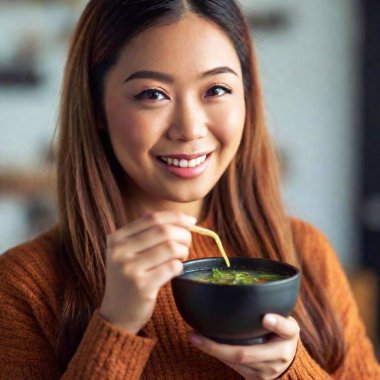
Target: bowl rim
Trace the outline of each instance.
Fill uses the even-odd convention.
[[[285,284],[288,282],[297,281],[297,279],[301,277],[301,269],[290,264],[277,260],[263,258],[249,257],[229,257],[231,262],[231,259],[239,261],[240,260],[252,259],[255,261],[270,262],[274,262],[279,263],[295,271],[295,274],[280,280],[271,281],[263,283],[249,284],[220,284],[197,281],[192,279],[182,277],[185,273],[185,265],[197,262],[200,262],[208,260],[217,261],[224,261],[223,257],[218,257],[210,257],[194,259],[188,260],[183,262],[184,266],[184,269],[181,274],[173,278],[172,280],[183,281],[186,283],[194,283],[199,284],[202,286],[211,286],[226,287],[231,288],[231,286],[236,287],[252,288],[261,287],[270,287],[275,286],[278,284]],[[194,272],[202,270],[211,270],[205,267],[189,272]]]

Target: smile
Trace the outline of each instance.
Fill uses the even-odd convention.
[[[184,168],[192,168],[196,167],[200,165],[206,160],[207,156],[208,155],[204,155],[193,159],[188,160],[186,159],[181,159],[166,157],[158,157],[167,164],[171,166],[174,166]]]
[[[169,156],[157,156],[158,161],[163,169],[178,178],[188,179],[196,177],[204,173],[209,164],[211,158],[212,152],[208,153],[203,153],[191,155],[177,154]]]

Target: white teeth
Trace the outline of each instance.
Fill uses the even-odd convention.
[[[204,162],[206,159],[206,154],[195,159],[188,160],[184,159],[179,160],[175,158],[174,159],[167,157],[160,157],[161,159],[169,165],[185,168],[190,167],[192,168],[197,166]]]
[[[196,159],[193,159],[189,161],[187,165],[187,167],[195,167],[196,165]]]

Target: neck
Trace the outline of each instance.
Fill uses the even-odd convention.
[[[139,208],[143,214],[158,211],[166,211],[181,212],[188,215],[192,216],[198,219],[201,217],[201,213],[203,201],[197,201],[185,203],[180,203],[168,201],[160,201],[159,203],[155,202],[151,202],[149,203],[145,202]]]

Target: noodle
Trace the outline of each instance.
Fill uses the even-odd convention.
[[[226,263],[227,267],[230,267],[230,263],[221,241],[218,235],[214,232],[208,229],[202,227],[196,226],[192,226],[188,228],[190,231],[201,234],[207,236],[212,237],[215,241]]]

